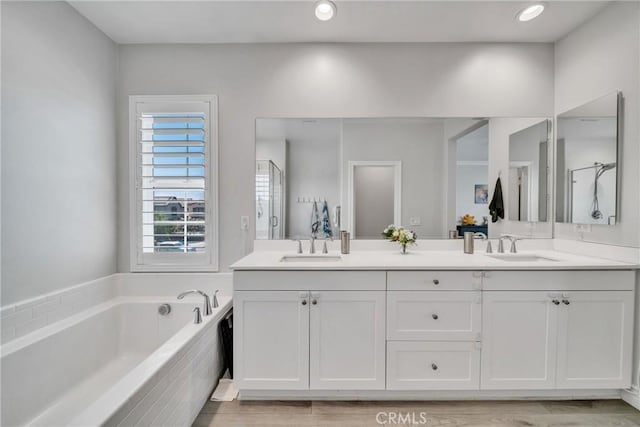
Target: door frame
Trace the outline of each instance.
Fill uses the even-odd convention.
[[[401,207],[402,197],[402,161],[348,161],[348,183],[347,188],[348,214],[348,230],[355,239],[356,234],[355,223],[355,199],[354,182],[355,168],[361,166],[377,166],[392,167],[394,170],[394,225],[398,226],[402,225]]]

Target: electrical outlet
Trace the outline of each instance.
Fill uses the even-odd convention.
[[[410,219],[409,221],[411,226],[417,226],[421,225],[421,218],[419,217],[410,217]]]
[[[241,216],[241,230],[249,230],[249,217],[247,216]]]
[[[590,233],[592,230],[591,224],[574,224],[574,231],[580,233]]]

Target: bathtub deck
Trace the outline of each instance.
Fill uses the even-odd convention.
[[[64,396],[31,421],[31,425],[46,427],[54,425],[67,425],[78,413],[79,408],[85,408],[111,387],[135,366],[139,364],[148,355],[144,354],[125,354],[115,359],[81,383],[72,389],[64,392]]]
[[[415,414],[415,422],[388,423],[384,425],[399,425],[499,427],[540,427],[563,426],[597,427],[614,426],[640,426],[640,412],[620,400],[595,400],[591,401],[487,401],[417,402],[363,401],[347,402],[325,401],[253,401],[207,402],[193,425],[194,427],[273,426],[320,427],[379,426],[376,417],[379,412],[407,414]],[[419,417],[421,412],[426,414],[426,422],[422,424]]]

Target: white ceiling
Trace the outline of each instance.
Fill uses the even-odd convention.
[[[428,1],[380,0],[368,1],[334,0],[338,8],[337,16],[332,21],[322,22],[313,17],[314,1],[244,1],[80,1],[68,2],[116,42],[121,44],[142,43],[242,43],[265,42],[279,43],[292,42],[551,42],[556,41],[597,13],[608,1],[547,1],[547,9],[539,18],[527,23],[519,23],[514,16],[530,2],[516,1]]]

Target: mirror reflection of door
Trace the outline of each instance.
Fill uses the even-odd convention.
[[[380,237],[381,230],[394,223],[395,175],[393,166],[381,166],[362,165],[354,167],[353,178],[354,209],[355,225],[355,239],[376,239]]]
[[[509,170],[509,193],[508,197],[509,205],[509,214],[510,220],[525,221],[530,221],[529,208],[529,193],[530,181],[529,166],[511,166]]]

